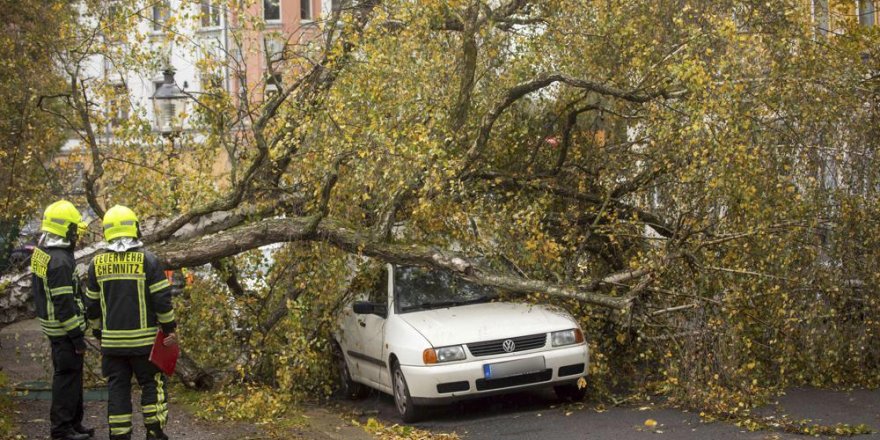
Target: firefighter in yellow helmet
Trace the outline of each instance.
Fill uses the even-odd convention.
[[[70,201],[60,200],[48,206],[45,210],[41,226],[43,233],[39,246],[35,248],[31,259],[32,283],[35,310],[43,331],[50,340],[53,367],[52,398],[50,411],[51,439],[84,440],[94,435],[94,430],[83,427],[83,363],[86,346],[84,339],[85,321],[74,256],[74,250],[78,237],[85,229],[81,214]]]
[[[137,215],[125,206],[116,205],[108,210],[103,219],[104,236],[108,244],[107,251],[94,257],[88,270],[86,294],[89,299],[88,316],[96,330],[93,334],[101,340],[102,354],[102,370],[108,381],[109,394],[108,411],[110,439],[131,439],[132,426],[131,377],[135,376],[142,390],[141,403],[148,440],[168,439],[164,431],[167,415],[166,379],[157,367],[149,361],[149,355],[159,327],[166,334],[165,345],[176,345],[175,320],[171,300],[170,284],[156,256],[143,248]]]

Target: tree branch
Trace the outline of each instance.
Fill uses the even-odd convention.
[[[227,258],[214,260],[210,264],[227,285],[232,293],[234,297],[241,297],[245,295],[245,291],[238,279],[237,269],[233,261]]]
[[[311,228],[313,217],[267,219],[196,239],[159,245],[153,248],[168,268],[202,265],[216,259],[237,254],[247,250],[274,243],[302,241],[319,241],[327,243],[347,252],[376,258],[394,264],[422,266],[454,273],[460,277],[479,284],[491,286],[518,293],[541,292],[556,296],[573,298],[595,305],[617,309],[625,309],[629,303],[629,299],[598,293],[600,287],[622,282],[642,276],[648,272],[641,270],[629,271],[600,278],[586,286],[579,287],[526,279],[519,276],[498,273],[485,268],[463,255],[416,244],[396,244],[376,239],[372,234],[354,229],[330,218],[323,218],[315,229]]]
[[[645,103],[658,98],[670,99],[684,96],[685,91],[670,92],[660,90],[647,93],[640,90],[629,91],[587,79],[576,78],[560,73],[546,73],[530,81],[522,83],[511,88],[504,94],[502,98],[483,118],[479,133],[473,144],[466,154],[463,170],[467,171],[483,152],[489,140],[494,125],[497,120],[512,104],[526,95],[558,82],[577,88],[634,103]]]
[[[73,108],[80,120],[77,132],[81,130],[86,133],[83,137],[88,146],[92,163],[92,172],[85,172],[85,186],[87,202],[98,217],[103,217],[105,212],[103,205],[98,201],[97,194],[96,183],[104,175],[103,161],[100,154],[97,139],[92,126],[89,110],[85,84],[80,82],[79,77],[79,73],[80,65],[77,65],[75,70],[71,74],[71,93],[70,98]]]
[[[478,54],[477,40],[479,9],[477,2],[472,2],[467,8],[464,27],[461,37],[461,59],[457,71],[459,82],[457,98],[452,110],[450,127],[453,132],[461,129],[465,122],[470,110],[472,92],[475,82],[475,76]]]
[[[596,194],[583,193],[543,182],[519,178],[498,173],[485,172],[469,176],[473,178],[490,180],[503,187],[520,188],[547,193],[560,197],[600,206],[605,202],[605,198]],[[649,226],[662,236],[668,238],[674,235],[675,228],[665,221],[658,215],[624,203],[612,198],[613,206],[623,219],[633,217]]]

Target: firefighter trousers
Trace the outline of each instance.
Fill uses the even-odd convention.
[[[83,355],[77,354],[73,343],[68,337],[50,337],[53,369],[52,392],[52,400],[50,410],[51,438],[63,437],[72,432],[76,426],[80,426],[83,419]]]
[[[166,439],[164,432],[168,412],[167,405],[165,377],[157,367],[149,361],[148,356],[120,356],[104,355],[102,367],[105,375],[108,379],[108,391],[109,395],[108,414],[110,433],[110,439],[129,439],[131,435],[132,423],[131,381],[133,374],[142,390],[141,400],[144,422],[149,438]]]

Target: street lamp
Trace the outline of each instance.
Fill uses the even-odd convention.
[[[163,73],[164,78],[161,84],[156,90],[153,96],[154,114],[155,122],[157,131],[163,135],[168,137],[172,137],[183,130],[183,119],[185,115],[188,95],[181,90],[176,84],[174,78],[175,71],[168,67]]]
[[[174,78],[175,71],[170,67],[163,71],[163,81],[157,88],[152,97],[153,101],[155,122],[157,131],[169,140],[171,148],[169,159],[176,156],[175,139],[183,130],[183,120],[185,116],[188,95],[176,85]],[[173,201],[172,212],[178,212],[178,197],[177,193],[178,181],[177,173],[171,176],[170,185]]]

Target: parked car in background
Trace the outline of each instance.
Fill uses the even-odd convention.
[[[387,265],[373,287],[342,310],[336,335],[338,364],[343,392],[351,397],[362,397],[370,387],[392,395],[399,414],[408,423],[421,418],[425,406],[442,404],[461,399],[515,391],[536,387],[553,387],[559,397],[568,400],[582,400],[585,390],[578,383],[588,372],[589,351],[581,330],[571,315],[557,308],[547,306],[498,301],[494,290],[461,280],[447,273],[419,268]]]
[[[27,243],[13,249],[10,253],[9,260],[9,268],[13,270],[23,269],[29,265],[31,257],[36,246],[34,243]]]

